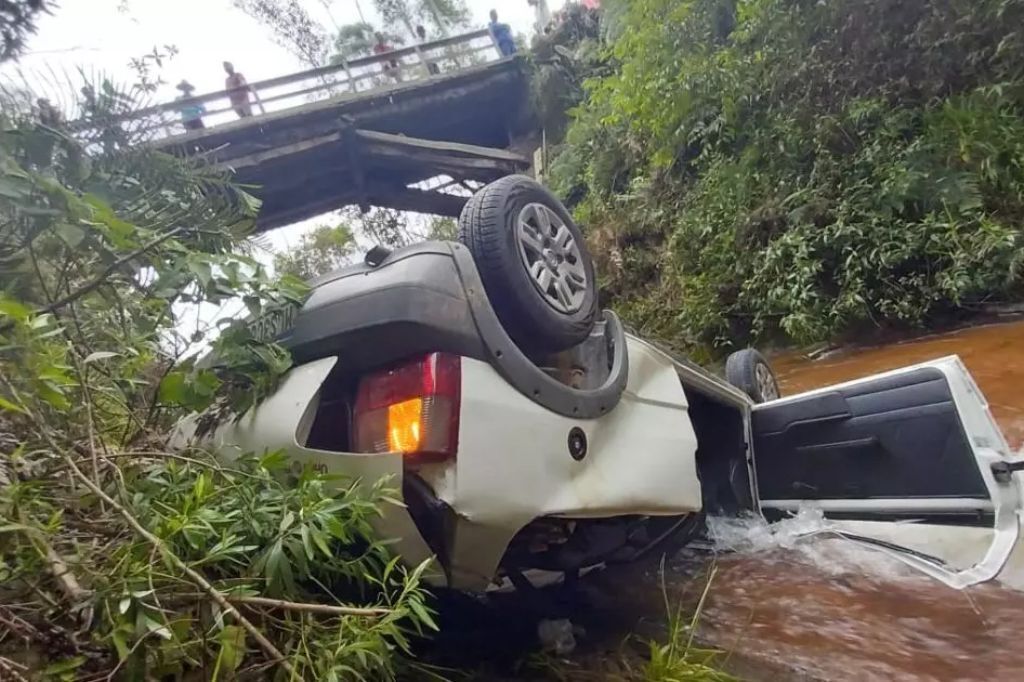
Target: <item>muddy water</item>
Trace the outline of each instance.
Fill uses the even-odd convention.
[[[1024,648],[1019,641],[1024,630],[1024,595],[992,583],[958,592],[921,576],[880,577],[859,572],[833,573],[812,562],[794,558],[791,551],[779,550],[756,556],[737,556],[720,559],[701,626],[704,639],[730,652],[757,670],[759,664],[782,666],[790,673],[785,677],[836,680],[1024,680]],[[762,675],[747,673],[751,677],[778,678],[778,674]]]
[[[961,357],[989,402],[991,411],[1000,425],[1011,447],[1016,449],[1024,445],[1024,328],[1024,321],[1010,324],[990,325],[883,346],[842,352],[823,360],[813,361],[798,353],[789,353],[773,358],[772,362],[785,394],[791,394],[953,354]]]
[[[794,548],[779,548],[720,556],[702,623],[703,637],[754,666],[744,675],[769,679],[886,680],[1024,680],[1024,595],[993,582],[963,591],[952,590],[874,552],[834,540],[815,540]],[[976,379],[1012,449],[1024,446],[1024,322],[974,328],[882,347],[854,350],[815,362],[797,354],[782,355],[773,361],[785,393],[792,393],[957,353]],[[669,575],[675,589],[693,591],[694,572],[680,568]]]
[[[1024,680],[1024,594],[993,582],[958,592],[923,576],[892,559],[842,540],[793,541],[780,546],[709,557],[688,551],[668,562],[663,575],[657,562],[613,569],[592,580],[608,602],[601,604],[597,615],[590,614],[590,624],[614,622],[620,629],[610,635],[616,642],[626,627],[634,639],[662,638],[666,595],[673,606],[695,607],[705,586],[710,585],[697,632],[697,645],[722,650],[718,665],[746,680],[945,681]],[[608,670],[607,661],[628,654],[640,662],[644,653],[620,647],[597,653],[585,648],[579,654],[590,679],[619,679],[594,673],[594,669]]]

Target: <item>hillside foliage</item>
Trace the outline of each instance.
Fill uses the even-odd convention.
[[[685,345],[716,349],[770,339],[812,341],[884,327],[919,327],[965,314],[988,302],[1019,300],[1024,294],[1024,33],[1024,3],[1019,0],[940,1],[920,0],[609,0],[614,24],[553,168],[553,184],[576,208],[601,262],[604,296],[645,332]]]

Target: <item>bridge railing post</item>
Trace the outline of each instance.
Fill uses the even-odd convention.
[[[431,75],[427,60],[425,59],[423,51],[420,45],[416,44],[414,47],[418,62],[422,68],[423,76],[429,78]]]

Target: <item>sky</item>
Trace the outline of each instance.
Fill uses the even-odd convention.
[[[86,66],[99,72],[132,77],[127,65],[130,59],[151,51],[154,46],[174,44],[180,52],[166,67],[163,78],[168,82],[158,98],[172,98],[178,94],[172,87],[183,78],[188,79],[200,93],[222,89],[224,77],[220,63],[229,59],[251,82],[307,68],[285,49],[275,44],[269,31],[234,7],[231,0],[58,0],[61,5],[52,15],[41,18],[38,34],[30,39],[27,52],[20,60],[20,67],[28,73],[41,72],[53,67],[74,68]],[[492,8],[517,32],[530,35],[533,13],[526,0],[466,0],[474,26],[483,27]],[[329,0],[330,13],[324,10],[323,0],[301,0],[309,12],[328,27],[359,21],[357,2],[361,5],[368,20],[376,24],[371,0]],[[565,0],[548,0],[552,11],[562,6]]]
[[[136,78],[128,65],[131,59],[152,51],[154,47],[172,44],[179,50],[160,73],[166,83],[154,96],[154,101],[169,101],[179,94],[173,86],[185,78],[201,93],[221,90],[225,85],[221,62],[231,60],[250,82],[270,78],[308,68],[284,48],[275,43],[269,30],[234,7],[231,0],[58,0],[59,8],[38,22],[39,31],[29,39],[28,49],[18,63],[0,68],[0,80],[15,79],[37,86],[55,81],[53,74],[73,73],[81,67],[89,74],[111,77],[117,83],[132,83]],[[525,0],[466,0],[474,27],[487,25],[489,10],[496,9],[501,20],[510,24],[514,32],[531,35],[534,12]],[[359,21],[358,1],[370,23],[378,24],[370,0],[301,0],[307,10],[327,27]],[[286,249],[321,220],[316,219],[270,232],[269,241],[274,250]],[[563,6],[565,0],[548,0],[552,12]]]

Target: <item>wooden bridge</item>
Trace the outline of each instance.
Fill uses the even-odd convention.
[[[132,116],[156,134],[155,146],[177,154],[204,154],[217,165],[235,172],[235,180],[250,187],[263,203],[257,226],[264,231],[349,205],[376,206],[456,217],[474,188],[503,175],[529,169],[527,154],[508,150],[531,135],[533,128],[526,73],[520,59],[500,57],[487,30],[482,30],[252,84],[254,116],[238,119],[232,110],[225,90],[148,108]],[[185,131],[179,120],[179,107],[190,102],[205,106],[204,129]]]

